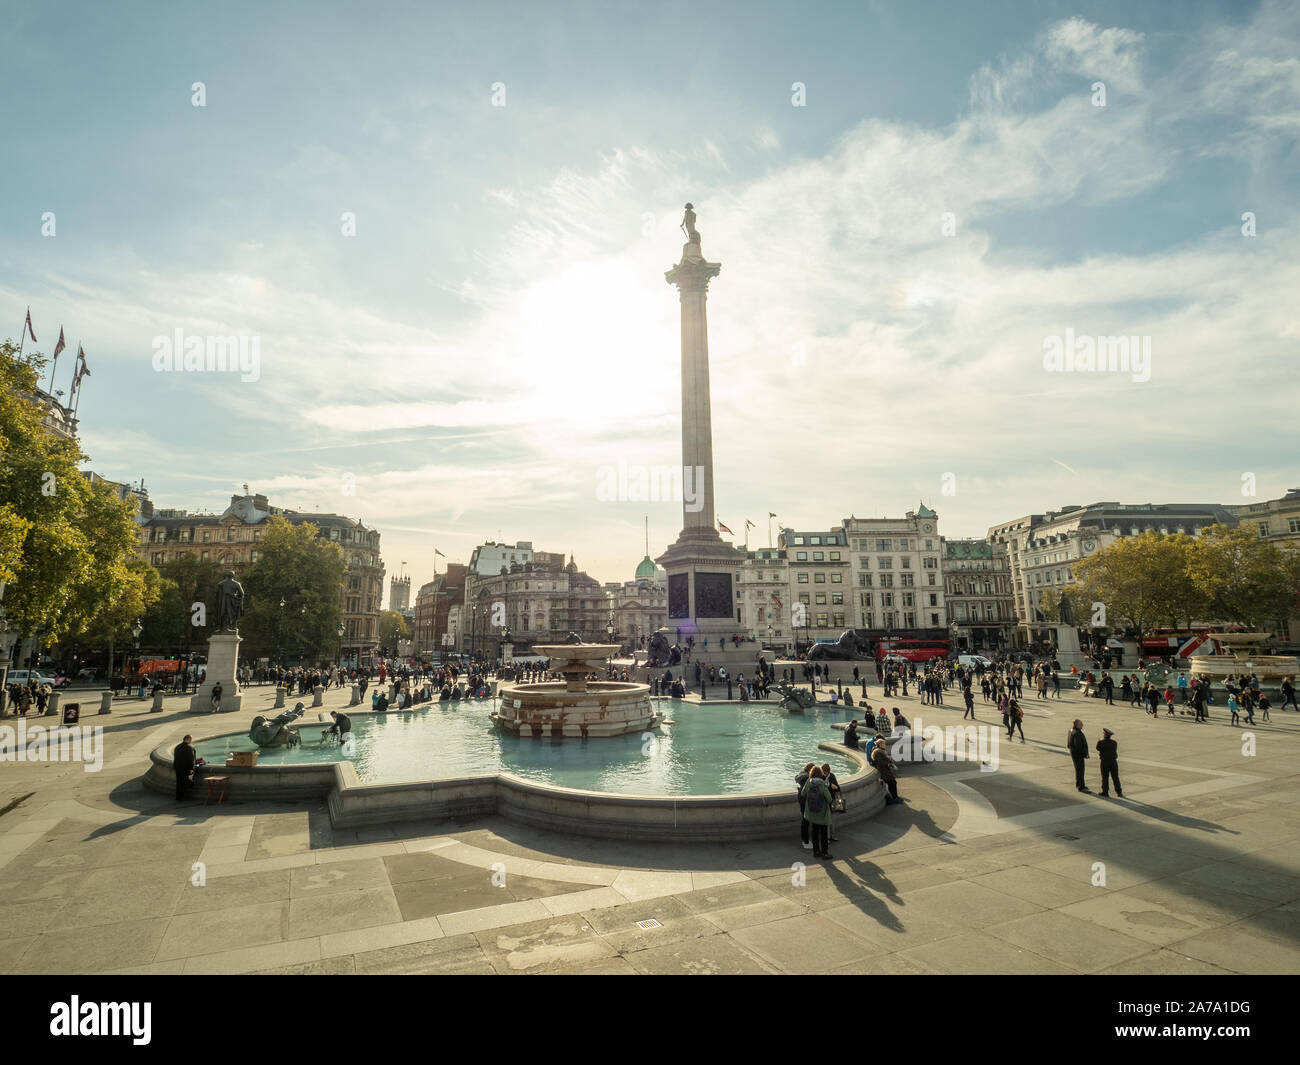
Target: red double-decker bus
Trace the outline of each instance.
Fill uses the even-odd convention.
[[[875,655],[878,661],[890,656],[916,662],[924,662],[948,657],[951,649],[950,641],[946,639],[924,639],[900,637],[881,637],[877,643]]]

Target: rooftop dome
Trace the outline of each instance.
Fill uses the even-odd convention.
[[[655,562],[647,555],[638,565],[635,572],[635,579],[654,579],[656,575],[657,569]]]

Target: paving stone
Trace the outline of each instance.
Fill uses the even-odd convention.
[[[645,949],[628,956],[626,960],[638,973],[657,975],[758,975],[776,972],[775,968],[747,951],[726,935],[719,934],[711,937],[678,942],[661,947]]]
[[[826,968],[851,964],[882,952],[875,945],[861,939],[847,928],[816,914],[805,914],[759,925],[742,928],[730,933],[730,937],[746,949],[785,973],[813,973],[822,971]]]
[[[1081,972],[1093,972],[1149,952],[1149,945],[1145,942],[1054,910],[1049,910],[982,929],[985,933]]]
[[[976,975],[983,974],[1045,974],[1072,973],[1077,970],[1000,939],[978,932],[968,932],[906,950],[890,957],[911,960],[939,973]]]
[[[284,940],[287,933],[289,902],[283,901],[176,915],[166,922],[166,932],[156,953],[146,960],[166,961],[196,955],[215,953]]]
[[[497,971],[488,961],[479,942],[473,934],[463,934],[447,938],[422,942],[357,953],[354,957],[355,971],[359,974],[431,974],[435,975],[492,974]]]
[[[402,919],[391,886],[380,888],[360,889],[290,898],[288,929],[285,938],[296,939],[395,923]]]
[[[478,932],[475,936],[486,958],[497,972],[551,972],[568,965],[616,957],[620,952],[580,914],[561,917],[555,917]]]

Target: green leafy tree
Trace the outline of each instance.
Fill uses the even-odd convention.
[[[1191,537],[1147,532],[1138,536],[1122,538],[1107,548],[1073,564],[1072,568],[1077,583],[1070,593],[1071,604],[1084,624],[1091,620],[1094,602],[1105,607],[1106,626],[1113,628],[1127,627],[1133,630],[1140,641],[1145,633],[1162,624],[1177,624],[1176,619],[1189,619],[1199,612],[1203,598],[1193,585],[1188,572]]]
[[[396,654],[399,642],[409,640],[411,636],[410,626],[405,617],[395,610],[385,610],[380,615],[378,630],[380,646],[388,649],[390,654]]]
[[[1297,599],[1297,564],[1292,554],[1242,528],[1230,529],[1219,524],[1206,529],[1191,555],[1191,577],[1204,598],[1208,615],[1215,620],[1240,623],[1252,629],[1271,629],[1290,612]]]
[[[309,523],[295,526],[278,516],[269,520],[260,545],[261,556],[241,577],[245,592],[245,612],[238,627],[247,644],[240,650],[243,658],[274,656],[279,644],[287,661],[302,656],[308,663],[333,658],[338,641],[337,630],[340,619],[340,591],[344,570],[344,557],[338,544],[320,538],[318,527]]]
[[[82,632],[115,602],[141,589],[142,576],[128,564],[135,556],[136,529],[133,505],[118,499],[108,485],[93,485],[79,473],[78,465],[86,459],[77,443],[43,424],[46,411],[34,398],[44,358],[37,353],[28,361],[19,359],[13,343],[0,343],[0,576],[7,577],[3,608],[11,625],[25,637],[41,632],[51,639]]]

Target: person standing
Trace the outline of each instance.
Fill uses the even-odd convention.
[[[814,763],[810,762],[804,767],[803,771],[796,776],[795,780],[801,815],[801,844],[804,849],[814,849],[811,840],[811,826],[807,816],[806,803],[806,786],[811,776],[811,772],[815,768]]]
[[[176,778],[176,801],[182,801],[188,798],[196,762],[196,752],[191,744],[192,736],[187,733],[180,744],[173,749],[173,766]]]
[[[1090,753],[1085,735],[1082,730],[1082,721],[1076,718],[1067,737],[1067,748],[1074,764],[1076,779],[1076,789],[1080,792],[1091,792],[1086,783],[1084,772],[1084,764]]]
[[[1123,798],[1122,788],[1118,774],[1117,744],[1113,737],[1114,733],[1106,727],[1103,731],[1103,737],[1096,746],[1099,753],[1099,757],[1102,780],[1101,796],[1109,798],[1109,781],[1113,779],[1117,796]]]
[[[974,706],[974,698],[972,688],[969,681],[963,690],[963,694],[965,705],[965,711],[963,715],[963,721],[968,716],[975,721]]]
[[[832,797],[821,768],[814,765],[810,770],[809,777],[800,792],[805,811],[805,822],[811,826],[813,857],[823,860],[829,860],[833,858],[828,849]]]

